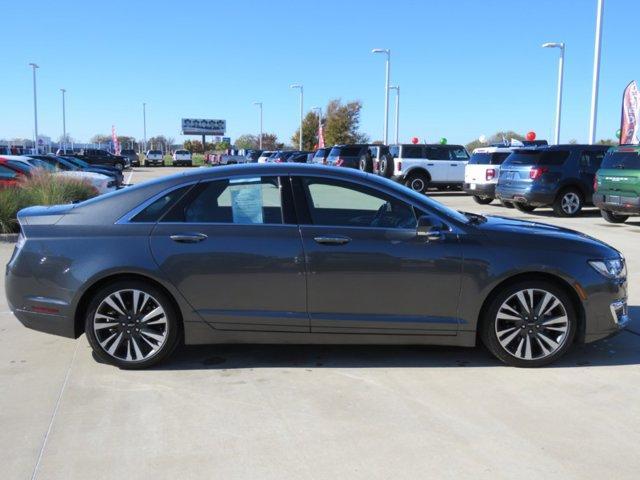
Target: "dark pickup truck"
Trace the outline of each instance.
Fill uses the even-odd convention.
[[[105,150],[97,149],[83,149],[80,153],[71,155],[72,156],[80,159],[92,165],[108,165],[116,168],[121,171],[130,167],[130,161],[127,157],[119,155],[115,155]]]

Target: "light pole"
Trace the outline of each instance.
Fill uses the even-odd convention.
[[[303,101],[304,97],[303,90],[303,85],[299,84],[292,84],[289,88],[296,89],[300,89],[300,119],[299,142],[299,150],[302,151],[303,149]]]
[[[143,152],[146,151],[147,140],[146,135],[147,137],[146,130],[146,103],[143,103]]]
[[[377,48],[372,50],[372,53],[386,53],[385,85],[385,106],[384,129],[383,142],[386,146],[388,142],[388,122],[389,100],[390,74],[390,57],[391,53],[390,49],[381,49]]]
[[[395,115],[395,144],[399,144],[399,119],[400,97],[400,86],[389,86],[390,90],[396,90]]]
[[[592,87],[589,136],[589,144],[595,144],[597,107],[598,97],[600,61],[601,44],[602,22],[604,0],[598,0],[596,23],[594,57],[593,72]]]
[[[561,42],[552,42],[550,43],[545,43],[541,46],[544,48],[559,48],[560,52],[558,68],[558,84],[556,108],[555,144],[558,145],[560,141],[561,112],[562,101],[563,79],[564,58],[565,48],[565,44]]]
[[[62,94],[62,110],[63,132],[63,150],[67,149],[66,148],[67,139],[66,132],[66,117],[65,96],[66,91],[63,87],[60,90]]]
[[[259,106],[260,112],[260,119],[259,117],[260,123],[260,128],[259,145],[259,149],[263,150],[262,149],[263,143],[263,103],[261,102],[254,102],[254,105]]]
[[[39,153],[38,148],[38,127],[37,104],[36,81],[36,70],[40,67],[34,63],[29,63],[33,70],[33,88],[34,110],[34,120],[35,140],[34,149],[36,153]]]
[[[319,142],[320,144],[320,133],[322,121],[322,108],[320,107],[312,107],[311,109],[312,111],[316,111],[318,116],[318,148],[320,147]]]

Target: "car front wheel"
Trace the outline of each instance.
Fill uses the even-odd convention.
[[[569,189],[562,191],[557,197],[553,205],[553,209],[555,214],[562,217],[571,217],[579,215],[583,206],[583,198],[581,192],[573,188],[569,188]]]
[[[156,287],[143,281],[131,280],[115,281],[102,288],[95,294],[90,302],[85,320],[85,330],[88,340],[96,355],[102,361],[127,369],[145,368],[156,364],[170,355],[178,344],[179,334],[179,326],[178,315],[166,294]]]
[[[491,197],[484,197],[476,195],[473,195],[473,200],[477,203],[482,205],[486,205],[491,203],[493,200],[493,198]]]
[[[609,211],[603,210],[601,210],[601,215],[607,222],[612,223],[624,223],[629,217],[628,215],[618,214]]]
[[[505,288],[493,299],[482,320],[481,337],[486,347],[499,359],[509,365],[520,367],[537,367],[549,364],[561,357],[570,348],[575,335],[577,324],[576,312],[568,295],[560,288],[552,283],[544,281],[523,281]]]
[[[428,176],[424,173],[420,172],[416,172],[408,175],[405,181],[405,186],[406,186],[419,193],[426,193],[429,182]]]

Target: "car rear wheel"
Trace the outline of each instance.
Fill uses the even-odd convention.
[[[393,158],[389,155],[383,155],[380,160],[379,167],[379,174],[384,177],[389,178],[393,175],[394,165]]]
[[[618,214],[609,211],[603,210],[601,210],[601,215],[607,222],[612,223],[624,223],[629,217],[628,215]]]
[[[516,209],[522,212],[528,213],[533,212],[536,208],[537,207],[529,205],[519,202],[514,202],[514,205]]]
[[[101,289],[92,298],[88,308],[85,320],[85,330],[88,340],[96,355],[102,361],[127,369],[145,368],[158,363],[171,354],[177,345],[180,337],[178,316],[170,300],[164,292],[152,285],[142,281],[132,280],[115,281]]]
[[[571,188],[564,190],[559,194],[554,202],[553,207],[554,213],[559,216],[566,217],[571,217],[579,215],[583,206],[583,198],[581,192],[574,188]]]
[[[370,173],[374,170],[373,169],[372,161],[368,156],[364,155],[360,158],[358,166],[359,170],[363,171],[364,172]]]
[[[514,208],[514,204],[512,202],[506,201],[501,199],[500,202],[503,207],[508,208]]]
[[[421,193],[425,193],[427,190],[429,182],[429,178],[425,173],[421,172],[412,172],[406,177],[404,184],[408,187],[417,192]]]
[[[567,294],[560,288],[549,281],[523,281],[507,287],[493,299],[483,319],[480,332],[483,343],[497,358],[509,365],[520,367],[537,367],[549,364],[561,357],[571,347],[577,327],[577,316],[571,301]]]
[[[493,198],[491,197],[484,197],[476,195],[473,195],[473,200],[477,203],[482,205],[486,205],[491,203],[493,200]]]

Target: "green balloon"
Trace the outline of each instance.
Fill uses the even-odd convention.
[[[440,140],[440,144],[445,145],[447,144],[447,139],[444,137],[443,136]]]
[[[616,138],[618,138],[618,140],[621,136],[621,131],[619,128],[616,132]]]

